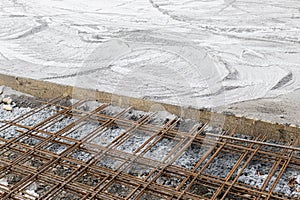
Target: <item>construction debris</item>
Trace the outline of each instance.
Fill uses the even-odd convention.
[[[11,104],[12,103],[12,99],[8,97],[4,98],[3,97],[2,102],[6,104]]]
[[[7,111],[12,111],[13,110],[12,106],[8,104],[9,105],[3,105],[3,109]]]

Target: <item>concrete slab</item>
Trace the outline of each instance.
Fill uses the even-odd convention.
[[[56,1],[46,0],[2,0],[0,4],[0,72],[5,74],[88,88],[161,102],[198,108],[207,107],[214,108],[218,111],[232,112],[246,116],[283,123],[298,123],[298,89],[300,85],[300,8],[297,0],[239,1],[216,0],[212,1],[168,0],[117,0],[113,1],[105,0],[100,1],[94,0],[77,1],[67,0]]]

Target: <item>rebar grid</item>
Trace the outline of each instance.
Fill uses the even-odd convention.
[[[63,98],[59,97],[47,102],[25,114],[10,121],[1,121],[0,134],[0,199],[7,199],[276,199],[297,198],[274,192],[276,185],[287,168],[300,169],[299,149],[297,143],[284,145],[267,143],[265,135],[250,139],[242,139],[233,131],[220,130],[217,134],[205,130],[211,125],[205,122],[200,123],[187,130],[178,130],[181,118],[167,119],[161,124],[152,124],[156,113],[145,113],[138,117],[127,118],[127,114],[132,112],[131,108],[124,109],[113,115],[104,111],[109,109],[109,104],[103,104],[90,111],[86,111],[81,108],[87,102],[79,101],[70,106],[59,105]],[[253,161],[269,163],[271,167],[264,182],[260,188],[243,183],[239,179],[243,171]],[[233,154],[237,156],[236,161],[223,176],[217,176],[206,172],[212,163],[216,162],[221,154]],[[187,167],[181,166],[175,163],[190,147],[203,149],[202,155]],[[31,121],[31,117],[42,112],[49,113],[46,117]],[[141,142],[134,143],[125,149],[127,143],[134,138]],[[5,132],[15,130],[15,135],[8,137]],[[170,145],[168,149],[159,149],[161,145]],[[59,127],[57,132],[53,127]]]

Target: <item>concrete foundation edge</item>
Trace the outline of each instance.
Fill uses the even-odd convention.
[[[110,103],[121,106],[131,106],[135,109],[139,110],[148,111],[156,105],[163,106],[166,111],[182,117],[183,118],[188,118],[208,122],[213,125],[219,126],[225,129],[234,130],[241,133],[249,135],[255,135],[255,136],[267,134],[268,138],[289,143],[289,142],[298,143],[299,139],[300,128],[294,125],[280,124],[258,119],[251,119],[240,116],[236,116],[228,114],[213,112],[207,109],[198,109],[190,107],[182,107],[175,105],[168,104],[142,99],[131,97],[123,96],[101,91],[82,88],[59,84],[54,83],[41,80],[12,76],[0,73],[0,85],[4,85],[10,87],[15,90],[26,93],[41,98],[52,98],[62,95],[66,96],[68,95],[76,99],[97,100],[106,103]]]

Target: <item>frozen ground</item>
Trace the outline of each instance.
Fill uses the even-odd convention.
[[[261,98],[271,98],[299,89],[300,82],[300,5],[298,0],[180,0],[87,0],[83,1],[65,0],[0,0],[0,73],[22,76],[91,88],[159,101],[197,107],[210,106],[221,106]]]

